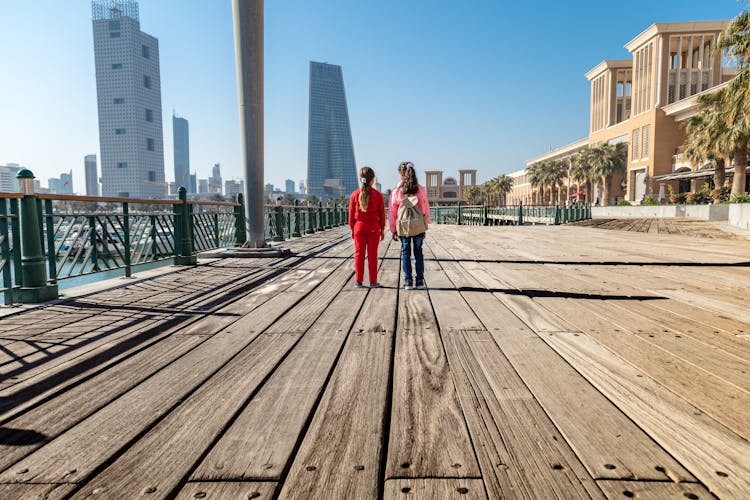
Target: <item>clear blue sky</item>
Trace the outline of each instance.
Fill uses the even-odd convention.
[[[480,181],[524,167],[524,160],[587,135],[589,86],[583,74],[604,59],[629,58],[623,45],[653,23],[729,19],[740,11],[743,3],[737,0],[632,0],[626,3],[594,0],[549,1],[451,0],[382,0],[375,2],[344,0],[266,0],[265,49],[265,151],[266,181],[282,187],[286,177],[298,182],[306,177],[309,60],[342,65],[358,166],[371,165],[386,188],[395,182],[398,162],[411,159],[420,173],[426,169],[444,169],[449,176],[461,168],[478,168]],[[83,193],[83,156],[98,152],[98,130],[90,2],[86,0],[3,0],[0,18],[0,164],[12,162],[30,167],[45,186],[48,178],[73,168],[75,191]],[[140,0],[141,29],[159,39],[160,46],[166,177],[173,180],[171,109],[190,121],[191,169],[204,179],[214,163],[221,162],[224,178],[241,177],[240,139],[230,0]]]

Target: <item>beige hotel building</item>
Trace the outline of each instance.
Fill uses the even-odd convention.
[[[697,112],[697,96],[727,82],[736,74],[736,68],[725,66],[721,56],[714,50],[719,34],[729,21],[698,22],[653,24],[624,46],[633,56],[629,60],[604,60],[585,74],[590,83],[590,129],[587,137],[539,156],[527,162],[527,167],[542,161],[556,159],[569,160],[585,146],[606,143],[628,142],[627,175],[612,181],[609,204],[614,204],[615,198],[638,203],[648,194],[660,199],[668,197],[667,185],[681,192],[691,191],[711,179],[713,169],[691,164],[682,157],[681,148],[685,138],[684,121]],[[514,188],[507,201],[516,204],[521,200],[526,204],[546,203],[550,200],[537,200],[537,192],[529,185],[525,169],[509,174],[514,180]],[[569,179],[559,198],[563,202],[582,194],[583,187]],[[600,195],[599,186],[595,186],[588,201],[596,201]]]

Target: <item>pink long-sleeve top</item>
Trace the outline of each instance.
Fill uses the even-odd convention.
[[[396,222],[399,207],[402,201],[407,195],[404,194],[401,189],[401,184],[399,183],[392,191],[390,195],[388,216],[390,232],[397,233]],[[421,185],[419,185],[416,195],[418,200],[418,205],[422,210],[426,216],[428,224],[430,223],[430,213],[429,204],[425,188]]]

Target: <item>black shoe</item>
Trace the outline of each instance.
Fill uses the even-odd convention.
[[[375,283],[370,283],[369,287],[372,288],[379,288],[383,286],[378,282],[373,282]]]
[[[361,282],[356,282],[356,287],[361,288],[363,287],[363,283]]]
[[[423,290],[426,289],[425,285],[423,280],[417,280],[416,282],[415,289],[419,290]]]

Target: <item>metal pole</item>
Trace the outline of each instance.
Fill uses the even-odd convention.
[[[265,246],[263,194],[264,180],[264,152],[263,148],[264,134],[264,89],[263,85],[264,69],[263,41],[264,37],[264,0],[232,0],[234,24],[236,59],[239,101],[240,123],[242,138],[242,154],[245,178],[245,186],[246,210],[248,226],[248,246],[258,248]]]
[[[37,198],[34,193],[33,186],[34,175],[28,169],[23,169],[16,174],[24,196],[19,206],[20,236],[21,276],[20,303],[38,303],[58,298],[58,288],[56,284],[48,284],[42,241],[42,236],[40,228],[40,215],[38,211]]]

